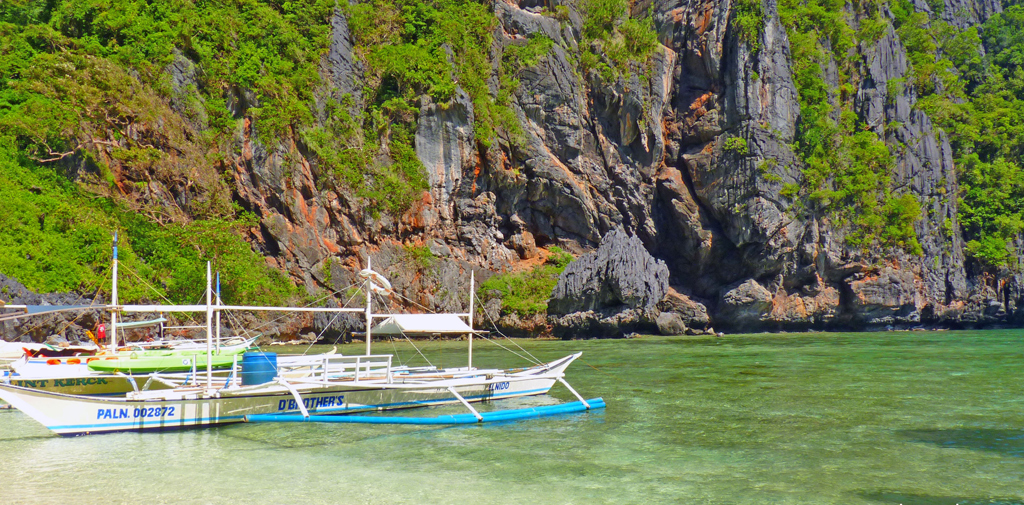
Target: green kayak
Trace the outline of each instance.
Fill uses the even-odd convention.
[[[205,370],[207,365],[207,356],[205,352],[201,353],[188,354],[172,351],[157,354],[151,351],[146,353],[135,353],[124,355],[111,356],[93,360],[88,363],[88,367],[93,371],[137,373],[190,371],[194,366],[196,370]],[[237,353],[214,355],[212,359],[212,368],[223,368],[230,367],[235,361]]]

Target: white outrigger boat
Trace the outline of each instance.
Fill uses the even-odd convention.
[[[248,386],[232,381],[226,387],[188,386],[164,390],[133,392],[122,398],[70,395],[0,384],[0,397],[56,433],[67,436],[124,431],[149,431],[211,426],[248,421],[282,420],[260,418],[259,415],[291,414],[291,419],[309,421],[311,415],[351,413],[463,403],[478,421],[486,420],[470,404],[474,402],[548,393],[556,381],[564,381],[564,370],[578,357],[578,353],[547,364],[518,371],[461,369],[428,371],[391,367],[391,356],[340,356],[324,359],[324,365],[301,379],[286,379],[279,376],[267,383]],[[602,407],[604,402],[581,400],[582,409]],[[533,417],[528,411],[522,417]]]
[[[585,400],[564,379],[565,370],[581,353],[528,368],[510,369],[479,369],[472,367],[472,289],[470,293],[470,313],[457,315],[468,318],[469,352],[468,367],[443,369],[393,366],[391,355],[371,355],[371,329],[375,318],[394,320],[394,314],[372,314],[371,295],[389,288],[386,279],[369,268],[360,272],[366,294],[366,308],[294,308],[212,305],[208,264],[207,304],[173,306],[119,305],[116,312],[205,312],[207,316],[207,353],[212,356],[212,321],[214,312],[236,310],[275,310],[341,312],[366,312],[366,354],[357,356],[323,355],[277,362],[270,352],[257,360],[245,360],[226,377],[214,378],[212,367],[207,366],[205,381],[156,390],[136,387],[123,398],[77,395],[46,391],[0,382],[0,398],[58,434],[68,436],[127,431],[153,431],[212,426],[242,422],[387,422],[387,418],[363,416],[326,416],[322,414],[343,414],[462,403],[469,411],[467,415],[430,418],[389,418],[400,424],[458,424],[528,418],[605,407],[602,399]],[[546,394],[558,381],[580,400],[558,406],[479,413],[471,403],[498,399]]]

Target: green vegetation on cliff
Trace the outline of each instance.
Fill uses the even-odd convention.
[[[0,4],[0,182],[5,211],[0,216],[0,269],[36,290],[106,291],[109,272],[109,234],[115,229],[124,232],[123,260],[160,294],[187,300],[201,282],[203,261],[212,258],[225,273],[226,291],[245,301],[275,302],[294,293],[290,282],[266,268],[245,268],[262,262],[244,239],[260,223],[231,200],[238,164],[252,144],[279,161],[287,175],[309,158],[317,164],[317,184],[352,194],[370,215],[401,214],[423,195],[428,179],[413,147],[418,115],[427,106],[450,112],[471,101],[474,139],[481,153],[498,143],[516,145],[522,130],[511,108],[521,69],[542,62],[556,42],[537,33],[501,49],[492,43],[499,25],[490,3],[478,0],[366,0],[361,2],[258,0],[8,0]],[[958,172],[959,189],[959,219],[970,256],[991,267],[1008,264],[1024,226],[1024,7],[1012,5],[980,27],[957,30],[905,1],[779,0],[778,13],[787,30],[801,112],[794,149],[803,164],[805,184],[784,186],[782,195],[799,201],[799,211],[835,217],[849,225],[849,244],[866,249],[878,246],[922,252],[914,229],[922,204],[892,181],[901,146],[892,134],[900,125],[865,125],[854,108],[858,86],[865,73],[864,51],[893,30],[907,51],[911,71],[886,84],[891,98],[910,90],[918,107],[949,135]],[[624,0],[579,0],[579,50],[568,58],[584,73],[593,70],[608,82],[641,71],[659,45],[653,18]],[[335,96],[323,80],[335,12],[347,17],[362,78],[347,95]],[[556,262],[527,273],[492,278],[490,289],[503,292],[507,311],[537,314],[559,270]],[[768,13],[759,0],[736,0],[729,23],[756,58]],[[745,156],[747,143],[736,136],[725,141],[726,150]],[[562,5],[542,12],[569,24],[569,9]],[[128,286],[126,297],[151,296]]]
[[[239,228],[252,227],[251,218],[198,220],[190,223],[160,225],[106,198],[98,198],[84,193],[66,178],[19,155],[11,137],[0,138],[0,201],[4,202],[0,216],[0,271],[38,292],[77,292],[87,295],[110,294],[111,237],[113,230],[120,230],[119,258],[124,267],[120,273],[120,296],[123,301],[166,298],[176,302],[196,302],[205,288],[205,261],[209,260],[222,275],[222,296],[227,301],[274,304],[283,302],[294,294],[294,287],[278,272],[269,268],[240,236]]]
[[[853,110],[859,61],[855,48],[861,36],[877,37],[877,27],[857,34],[849,25],[849,15],[845,10],[846,3],[840,0],[782,0],[779,4],[780,19],[787,29],[791,47],[794,82],[798,91],[801,114],[795,149],[804,163],[805,183],[802,188],[788,188],[788,196],[801,198],[810,209],[835,215],[852,225],[848,241],[853,245],[867,248],[877,244],[903,249],[914,254],[922,253],[913,225],[920,215],[920,205],[911,194],[893,195],[892,171],[895,163],[893,151],[897,147],[889,144],[861,121]],[[879,4],[866,1],[859,14],[874,23],[879,19]],[[834,61],[838,87],[829,86],[824,75]]]
[[[549,299],[561,273],[574,258],[571,254],[556,246],[552,246],[544,263],[529,270],[508,273],[491,277],[482,283],[478,291],[478,296],[484,304],[490,299],[497,298],[501,300],[501,315],[512,314],[524,317],[546,314]]]
[[[0,230],[0,239],[10,245],[8,258],[36,257],[22,249],[28,242],[51,245],[46,257],[52,264],[89,265],[75,275],[46,274],[33,260],[7,259],[3,271],[37,290],[106,290],[109,232],[122,229],[126,265],[135,265],[158,292],[140,296],[183,296],[204,259],[216,258],[224,269],[253,262],[257,256],[242,239],[258,222],[232,202],[232,179],[243,141],[261,144],[284,165],[285,176],[303,161],[294,146],[305,147],[321,166],[319,185],[334,186],[361,199],[370,212],[400,214],[427,188],[425,173],[413,147],[416,121],[425,94],[442,109],[453,106],[461,88],[473,105],[474,139],[484,149],[501,135],[514,144],[520,128],[509,106],[521,67],[539,63],[553,43],[540,35],[491,55],[493,33],[498,23],[488,3],[471,0],[414,0],[361,2],[254,0],[199,2],[182,0],[12,0],[0,4],[0,142],[4,144],[6,192],[12,208],[22,209],[17,221]],[[349,21],[358,63],[366,73],[353,94],[331,96],[323,80],[323,62],[331,42],[332,18],[339,8]],[[242,269],[226,273],[227,287],[252,300],[288,296],[292,285],[267,269]],[[16,182],[38,177],[59,184],[60,196],[41,200]],[[652,38],[642,31],[634,43],[615,38],[635,53]],[[60,202],[62,227],[52,226]],[[78,184],[66,182],[66,174],[74,174]],[[38,219],[39,230],[24,229]]]
[[[142,279],[124,278],[123,298],[127,300],[168,296],[175,301],[193,301],[204,284],[206,259],[224,274],[224,297],[240,302],[280,303],[295,291],[291,283],[269,268],[241,237],[255,222],[232,204],[222,165],[231,139],[243,121],[229,113],[225,97],[232,88],[253,90],[257,104],[245,113],[262,124],[259,131],[267,137],[311,124],[314,83],[318,82],[317,63],[328,38],[327,18],[334,2],[276,3],[240,1],[233,5],[196,4],[188,1],[13,0],[0,4],[0,174],[5,212],[0,230],[0,270],[37,291],[109,292],[110,233],[122,231],[122,262]],[[167,103],[176,96],[167,67],[182,55],[202,63],[201,88],[182,93],[189,101],[185,119],[196,122],[198,130],[188,127]],[[187,198],[171,202],[163,188],[176,183],[188,188]],[[84,170],[80,185],[69,182],[65,174]]]
[[[595,69],[606,81],[613,82],[621,76],[629,76],[633,67],[646,63],[657,46],[658,41],[651,17],[637,18],[630,16],[630,4],[625,0],[583,0],[580,5],[583,18],[580,63],[584,70]]]
[[[810,205],[845,217],[857,226],[851,242],[867,246],[873,243],[900,246],[910,251],[920,250],[911,224],[920,215],[920,205],[909,195],[893,196],[890,177],[895,149],[903,148],[869,131],[851,110],[859,72],[859,44],[876,42],[892,27],[906,50],[910,68],[907,77],[886,83],[890,97],[899,95],[909,86],[917,97],[917,106],[948,134],[958,173],[960,194],[946,196],[959,199],[959,219],[969,255],[987,266],[1005,266],[1011,257],[1020,253],[1014,245],[1024,228],[1024,62],[1024,6],[1007,4],[1005,12],[995,15],[981,26],[959,30],[917,9],[907,0],[861,2],[854,5],[853,13],[839,0],[781,0],[779,14],[790,38],[794,79],[800,98],[802,114],[796,149],[804,164],[808,185],[788,189],[788,195],[805,197]],[[827,85],[824,72],[834,61],[838,87]],[[850,27],[854,15],[859,21],[859,30]],[[938,13],[942,2],[934,2],[932,11]],[[887,7],[893,18],[883,15]]]
[[[929,32],[935,42],[939,60],[945,62],[948,73],[954,75],[941,80],[946,87],[923,100],[922,108],[949,133],[957,164],[960,187],[960,222],[969,254],[986,264],[996,266],[1008,265],[1011,257],[1022,253],[1014,245],[1024,228],[1024,67],[1024,6],[1014,5],[988,19],[980,28],[972,27],[960,32],[935,21],[931,22]]]
[[[1020,253],[1013,244],[1024,229],[1024,82],[1024,58],[1024,6],[1009,5],[1005,12],[995,15],[981,26],[959,30],[922,12],[916,12],[908,0],[900,0],[891,4],[897,33],[907,50],[912,69],[907,85],[914,87],[919,97],[918,106],[948,134],[958,172],[959,192],[959,219],[968,254],[986,266],[1006,266],[1011,257]]]

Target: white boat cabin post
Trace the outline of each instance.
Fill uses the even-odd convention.
[[[393,313],[373,314],[370,308],[370,291],[385,292],[390,291],[390,285],[382,275],[369,269],[369,264],[368,268],[361,271],[359,276],[367,279],[367,330],[365,334],[367,341],[367,355],[370,355],[370,333],[374,318],[384,320],[371,330],[378,336],[383,335],[392,337],[427,336],[445,335],[450,336],[467,336],[467,370],[473,370],[473,337],[475,333],[488,333],[484,331],[478,331],[473,328],[473,313],[475,305],[475,272],[471,270],[469,301],[469,312],[437,314],[399,314]],[[378,287],[374,282],[381,283]]]
[[[371,275],[373,274],[371,259],[367,256],[366,303],[366,330],[365,334],[366,340],[366,347],[365,356],[371,356],[371,341],[372,315],[371,304],[373,288]]]
[[[468,336],[468,362],[467,367],[472,370],[473,366],[472,364],[473,350],[473,322],[474,304],[475,282],[475,271],[471,270],[471,275],[469,295],[469,303],[468,324],[471,330]]]
[[[115,230],[113,242],[112,267],[112,287],[110,313],[111,313],[110,336],[110,351],[113,352],[117,350],[117,314],[118,310],[117,306],[118,302],[117,282],[118,276],[117,272],[118,268],[118,254],[117,250],[118,234]]]
[[[213,389],[212,376],[212,351],[213,347],[212,336],[212,322],[213,316],[212,293],[211,264],[208,260],[207,265],[206,304],[207,359],[206,368],[206,377],[207,387]]]
[[[219,354],[221,346],[221,314],[219,310],[215,314],[216,334],[215,345]],[[222,305],[220,285],[220,272],[218,271],[216,278],[216,302],[217,306]]]

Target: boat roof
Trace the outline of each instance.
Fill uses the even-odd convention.
[[[6,312],[0,313],[0,321],[6,321],[21,318],[32,315],[41,315],[69,311],[76,311],[99,310],[105,309],[107,305],[14,305],[0,304],[0,310],[11,310],[15,312]]]
[[[154,326],[158,325],[162,323],[167,322],[166,318],[161,317],[153,320],[136,321],[118,322],[116,326],[120,329],[128,329],[141,327]]]
[[[439,334],[466,334],[475,332],[460,316],[452,314],[395,314],[386,318],[373,328],[373,334],[380,335]]]

